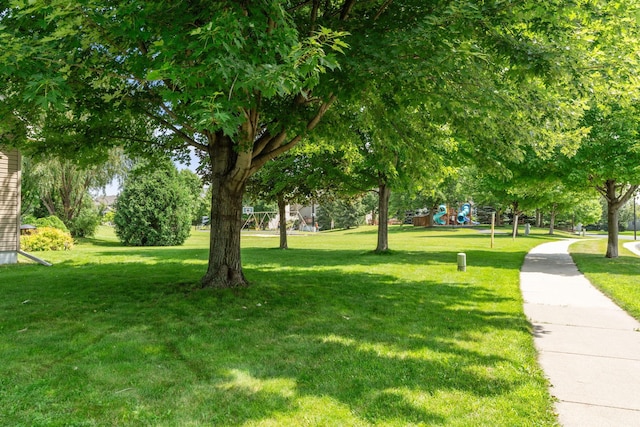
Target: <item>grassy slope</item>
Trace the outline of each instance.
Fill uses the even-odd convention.
[[[575,243],[570,248],[571,254],[579,269],[592,283],[610,297],[620,306],[637,319],[640,320],[640,262],[637,256],[621,246],[629,240],[620,240],[619,257],[614,259],[605,258],[607,239],[595,239]]]
[[[391,228],[392,255],[372,255],[376,237],[374,228],[290,237],[290,251],[276,250],[277,238],[245,235],[242,242],[245,273],[253,284],[249,289],[221,291],[194,288],[206,266],[207,233],[198,232],[181,248],[120,248],[108,230],[68,252],[43,253],[55,266],[22,265],[0,268],[0,425],[262,425],[346,425],[398,425],[501,426],[556,425],[544,378],[536,363],[529,325],[524,316],[518,284],[519,268],[528,249],[544,241],[543,235],[520,238],[497,236],[495,249],[489,249],[489,237],[470,230]],[[456,272],[456,252],[467,252],[468,272]]]

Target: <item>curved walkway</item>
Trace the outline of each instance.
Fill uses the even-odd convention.
[[[636,241],[632,242],[624,243],[623,245],[624,247],[632,252],[637,255],[640,256],[640,243]]]
[[[578,271],[568,252],[568,246],[576,240],[564,240],[543,244],[533,249],[526,257],[520,275],[525,313],[533,325],[536,345],[539,355],[539,363],[549,380],[551,394],[557,398],[556,407],[560,423],[566,427],[640,426],[640,323],[627,314],[599,291]]]

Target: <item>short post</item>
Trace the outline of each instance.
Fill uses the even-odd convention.
[[[465,272],[466,270],[466,254],[464,253],[458,253],[457,256],[457,270],[460,271]]]

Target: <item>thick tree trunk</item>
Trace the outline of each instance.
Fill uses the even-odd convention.
[[[388,251],[389,247],[388,242],[388,230],[389,210],[390,188],[384,183],[379,185],[379,206],[378,213],[379,211],[378,220],[378,237],[377,246],[375,252],[379,253]]]
[[[202,280],[202,287],[224,288],[241,287],[248,285],[242,270],[240,242],[242,223],[242,201],[246,183],[249,176],[250,161],[246,159],[246,153],[239,153],[234,150],[234,145],[228,137],[218,135],[210,145],[211,175],[211,209],[210,222],[211,226],[210,239],[209,262],[207,271]]]
[[[280,249],[288,249],[287,236],[286,208],[286,203],[283,196],[280,193],[277,198],[279,217],[279,223]]]
[[[233,190],[223,183],[219,185],[212,185],[212,203],[210,219],[211,228],[208,270],[202,280],[202,287],[227,288],[244,286],[248,285],[242,270],[240,247],[240,240],[242,224],[242,201],[243,191]]]
[[[553,235],[554,233],[555,222],[556,212],[556,205],[554,204],[551,211],[550,216],[550,220],[549,235]]]

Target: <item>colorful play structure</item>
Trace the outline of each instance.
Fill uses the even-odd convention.
[[[434,225],[454,225],[456,224],[463,225],[478,224],[471,220],[471,213],[472,209],[470,203],[464,203],[458,211],[449,208],[444,204],[439,205],[438,209],[433,216],[433,221]]]
[[[436,225],[446,225],[448,221],[448,210],[446,205],[442,204],[443,205],[439,205],[438,210],[434,215],[433,218],[435,226]]]
[[[457,217],[457,222],[460,224],[471,223],[470,215],[471,213],[471,206],[469,203],[465,203],[462,207],[458,212]]]

